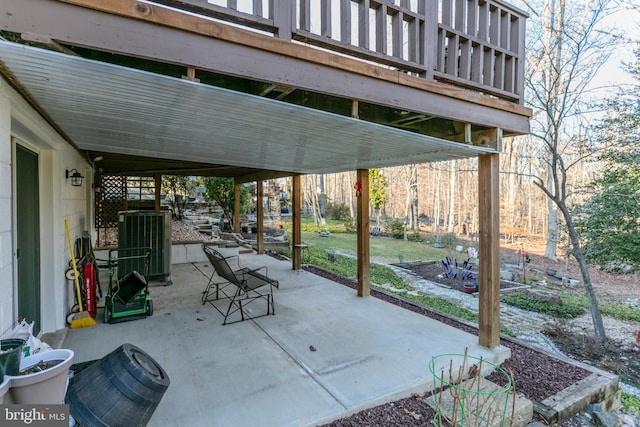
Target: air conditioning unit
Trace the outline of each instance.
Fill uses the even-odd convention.
[[[149,265],[149,279],[160,279],[167,284],[172,284],[170,275],[171,269],[171,211],[120,211],[118,215],[118,250],[138,248],[149,248],[150,252]],[[140,258],[118,259],[118,277],[134,270],[144,274],[145,268],[144,259]]]

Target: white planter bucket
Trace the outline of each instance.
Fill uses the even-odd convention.
[[[5,376],[2,382],[0,382],[0,405],[9,402],[5,402],[5,396],[7,393],[10,387],[11,381],[11,377]]]
[[[68,372],[73,360],[74,354],[72,350],[64,349],[59,349],[44,352],[29,356],[22,359],[20,365],[21,370],[37,364],[41,361],[47,362],[57,360],[62,360],[62,362],[46,370],[29,374],[10,377],[11,383],[10,393],[15,404],[60,404],[64,403],[65,396],[68,378]]]

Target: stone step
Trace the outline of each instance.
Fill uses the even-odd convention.
[[[525,426],[533,419],[533,403],[521,395],[516,393],[514,402],[514,394],[510,392],[504,392],[503,388],[481,376],[479,376],[462,382],[437,394],[426,398],[425,402],[438,413],[446,417],[451,421],[456,420],[458,425],[508,426],[521,427]]]
[[[213,242],[213,245],[215,245],[221,248],[238,248],[239,244],[238,243],[234,241],[223,240],[219,240],[215,242]]]

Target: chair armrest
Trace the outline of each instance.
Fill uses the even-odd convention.
[[[268,276],[268,270],[267,266],[262,266],[254,269],[250,269],[246,272],[249,274],[260,271],[261,270],[265,270],[264,276]]]
[[[250,270],[247,271],[247,274],[251,275],[277,288],[279,288],[279,281],[275,279],[268,277],[268,268],[265,266],[263,266],[258,268]],[[263,273],[259,273],[257,272],[261,270],[265,270],[264,275]]]

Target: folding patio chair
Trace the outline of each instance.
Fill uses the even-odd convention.
[[[238,255],[226,257],[211,247],[203,244],[203,249],[214,270],[204,291],[201,300],[203,304],[208,302],[219,312],[224,316],[223,325],[234,323],[275,313],[273,297],[273,287],[278,288],[279,282],[268,277],[268,268],[264,266],[254,269],[240,267]],[[260,299],[266,300],[266,312],[258,315],[253,314],[246,306]],[[217,307],[213,301],[228,299],[229,304],[225,312]],[[228,261],[232,258],[236,259],[237,268],[235,270],[231,268]],[[228,319],[236,313],[240,314],[238,320],[236,315],[232,320]],[[264,269],[264,273],[259,272]]]

